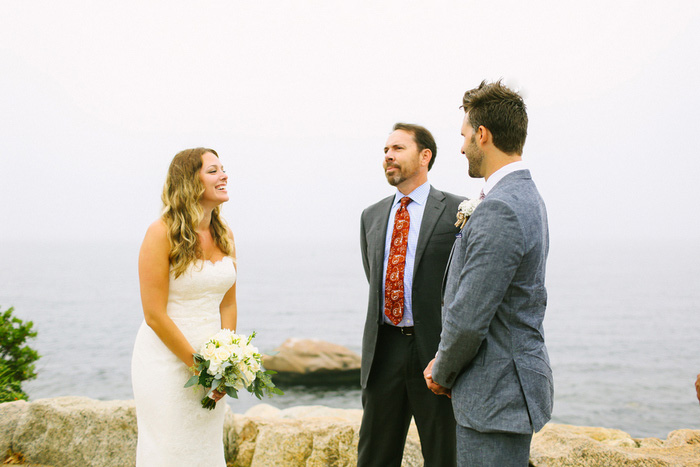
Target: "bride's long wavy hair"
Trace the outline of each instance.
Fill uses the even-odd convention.
[[[163,207],[162,218],[167,227],[167,233],[170,244],[170,252],[169,259],[172,273],[178,278],[192,262],[203,257],[196,229],[203,218],[204,213],[199,201],[205,190],[200,178],[199,173],[202,167],[202,155],[208,152],[218,157],[216,150],[205,148],[195,148],[181,151],[173,159],[170,165],[163,190],[162,197]],[[219,205],[212,211],[210,229],[215,244],[228,256],[232,256],[233,246],[228,234],[226,225],[220,214],[221,206]]]

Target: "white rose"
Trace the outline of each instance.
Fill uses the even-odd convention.
[[[230,353],[226,347],[220,347],[215,350],[214,354],[216,359],[220,362],[226,361],[229,357]]]
[[[220,336],[222,335],[217,334],[213,340],[216,342],[216,346],[219,347],[223,345],[225,345],[226,341],[225,336]]]
[[[229,354],[227,355],[232,355],[237,354],[237,350],[238,350],[236,346],[232,344],[228,344],[221,347]]]
[[[256,373],[252,371],[248,370],[246,373],[246,377],[250,384],[251,383],[256,379]]]
[[[228,344],[230,341],[230,334],[225,329],[219,331],[213,336],[212,340],[214,340],[219,346],[222,345]]]
[[[252,358],[253,358],[256,353],[258,353],[258,349],[255,346],[251,345],[243,345],[241,351],[242,349],[242,353],[245,357]]]
[[[250,376],[250,371],[246,363],[244,362],[238,362],[236,366],[236,371],[246,379],[245,383],[247,384],[251,381]]]
[[[215,375],[219,373],[220,371],[221,366],[221,362],[211,361],[207,371],[210,375]]]
[[[203,347],[203,348],[200,353],[206,360],[211,360],[214,356],[214,355],[216,348],[214,344],[210,343]]]

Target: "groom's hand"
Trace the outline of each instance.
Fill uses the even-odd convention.
[[[432,380],[432,369],[435,359],[432,359],[427,366],[423,372],[427,387],[434,393],[437,395],[445,395],[449,398],[451,398],[451,390],[442,386]]]

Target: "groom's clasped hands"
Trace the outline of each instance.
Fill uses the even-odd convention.
[[[442,386],[432,380],[432,369],[435,359],[432,359],[428,364],[425,369],[423,373],[425,381],[427,386],[434,394],[439,395],[444,395],[451,399],[451,390]]]

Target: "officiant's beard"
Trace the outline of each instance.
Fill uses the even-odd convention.
[[[404,168],[396,164],[392,164],[392,166],[398,169],[394,175],[390,175],[386,174],[387,180],[389,184],[393,186],[397,186],[416,175],[419,169],[415,168],[412,173],[405,173]]]
[[[385,162],[385,175],[389,184],[396,187],[405,181],[417,176],[420,169],[420,153],[415,153],[408,158],[403,159],[402,164],[396,161],[389,163],[390,162]],[[390,166],[396,169],[393,175],[389,175],[386,171]]]

